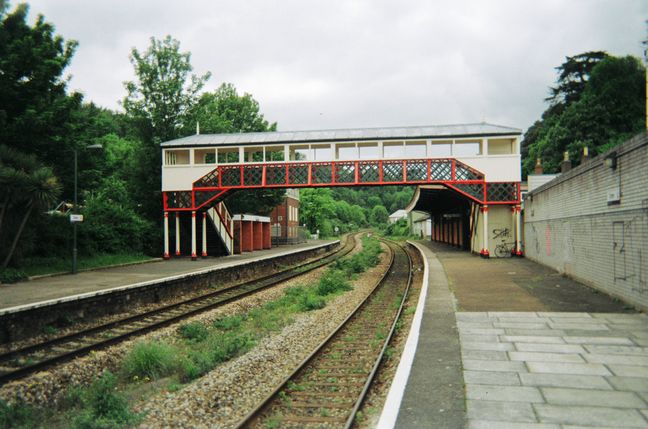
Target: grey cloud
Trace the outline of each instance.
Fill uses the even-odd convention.
[[[233,82],[240,91],[249,92],[258,100],[267,119],[278,122],[281,130],[471,122],[485,120],[522,128],[530,126],[547,106],[542,101],[555,78],[555,68],[566,56],[601,48],[617,55],[641,55],[641,40],[646,37],[644,21],[648,14],[648,3],[639,0],[447,1],[312,1],[294,0],[206,1],[169,2],[148,0],[132,1],[32,0],[32,12],[42,12],[64,37],[76,39],[81,43],[69,71],[74,75],[70,87],[84,92],[87,99],[109,108],[119,108],[117,102],[125,96],[122,81],[132,79],[132,68],[127,58],[131,48],[146,49],[149,37],[170,34],[181,41],[181,49],[191,51],[195,73],[213,72],[209,90],[224,82]]]

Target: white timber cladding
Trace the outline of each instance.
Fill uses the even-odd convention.
[[[437,158],[455,158],[484,173],[488,182],[519,182],[521,178],[520,167],[519,139],[516,135],[506,136],[454,139],[408,139],[346,142],[320,142],[256,145],[201,146],[163,149],[162,191],[190,190],[194,182],[220,165],[235,164],[265,164],[285,162],[396,159]]]
[[[643,134],[583,164],[530,192],[524,201],[524,249],[527,257],[550,267],[573,278],[625,301],[644,310],[648,308],[648,134]],[[605,158],[616,160],[616,168],[606,165]]]

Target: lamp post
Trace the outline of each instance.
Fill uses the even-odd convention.
[[[73,226],[73,238],[72,261],[72,274],[77,274],[77,257],[78,253],[77,246],[77,224],[80,220],[75,217],[71,217],[70,219]],[[74,202],[72,211],[73,211],[72,215],[76,215],[78,210],[78,195],[77,191],[78,183],[78,150],[76,147],[74,150]],[[94,144],[85,147],[88,149],[103,149],[102,144]]]

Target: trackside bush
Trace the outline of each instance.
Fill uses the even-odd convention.
[[[328,270],[319,281],[316,291],[318,295],[323,296],[329,295],[341,291],[351,290],[352,288],[344,272],[340,270]]]
[[[0,428],[5,429],[27,427],[31,427],[33,422],[33,415],[31,407],[21,402],[9,403],[1,399],[0,400]]]
[[[179,365],[179,377],[184,382],[190,381],[203,375],[220,363],[224,362],[248,351],[256,344],[251,335],[246,333],[213,331],[199,344],[194,344],[193,348],[186,357],[180,360]]]
[[[108,429],[119,428],[136,423],[140,420],[141,416],[131,411],[128,406],[126,398],[120,395],[115,392],[117,382],[115,376],[109,372],[105,372],[102,376],[94,381],[88,388],[77,391],[78,400],[80,401],[82,408],[73,420],[71,426],[74,429]]]
[[[133,348],[126,357],[123,363],[123,370],[126,376],[130,378],[136,377],[142,379],[146,377],[153,379],[159,378],[172,374],[177,367],[177,355],[178,351],[171,345],[161,342],[138,342]]]
[[[181,325],[178,329],[178,332],[184,339],[196,341],[201,341],[205,339],[209,335],[209,331],[207,327],[202,323],[198,322],[192,322]]]
[[[4,269],[0,269],[0,282],[5,284],[14,283],[27,279],[27,274],[23,271],[11,268],[6,268]]]
[[[356,274],[364,272],[368,268],[377,265],[379,261],[379,256],[382,251],[379,241],[373,237],[362,237],[363,247],[362,251],[355,254],[348,258],[337,261],[334,266],[336,269],[344,271],[348,275]]]

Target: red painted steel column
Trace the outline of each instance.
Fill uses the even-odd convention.
[[[164,248],[163,259],[167,260],[170,259],[169,250],[169,214],[166,210],[164,213]]]
[[[202,256],[203,258],[208,256],[207,251],[207,219],[206,221],[207,215],[207,211],[203,212],[202,225]]]
[[[480,208],[482,215],[482,223],[483,227],[482,236],[482,250],[480,251],[480,255],[485,258],[489,258],[490,254],[489,255],[488,242],[488,206],[483,204]]]
[[[263,224],[262,222],[263,230],[263,249],[270,249],[271,247],[271,226],[270,222],[264,222]]]
[[[176,249],[175,253],[176,257],[181,255],[180,242],[180,212],[176,212],[175,220],[175,224],[176,228],[175,227],[176,243]]]
[[[192,233],[191,242],[191,258],[193,261],[197,260],[196,245],[196,212],[192,210],[191,215],[191,235]]]
[[[516,214],[515,224],[516,234],[516,254],[517,256],[522,257],[523,256],[523,252],[521,246],[521,208],[520,204],[515,206]]]
[[[253,249],[256,250],[262,250],[263,248],[263,228],[262,223],[258,221],[254,221],[253,224]]]

